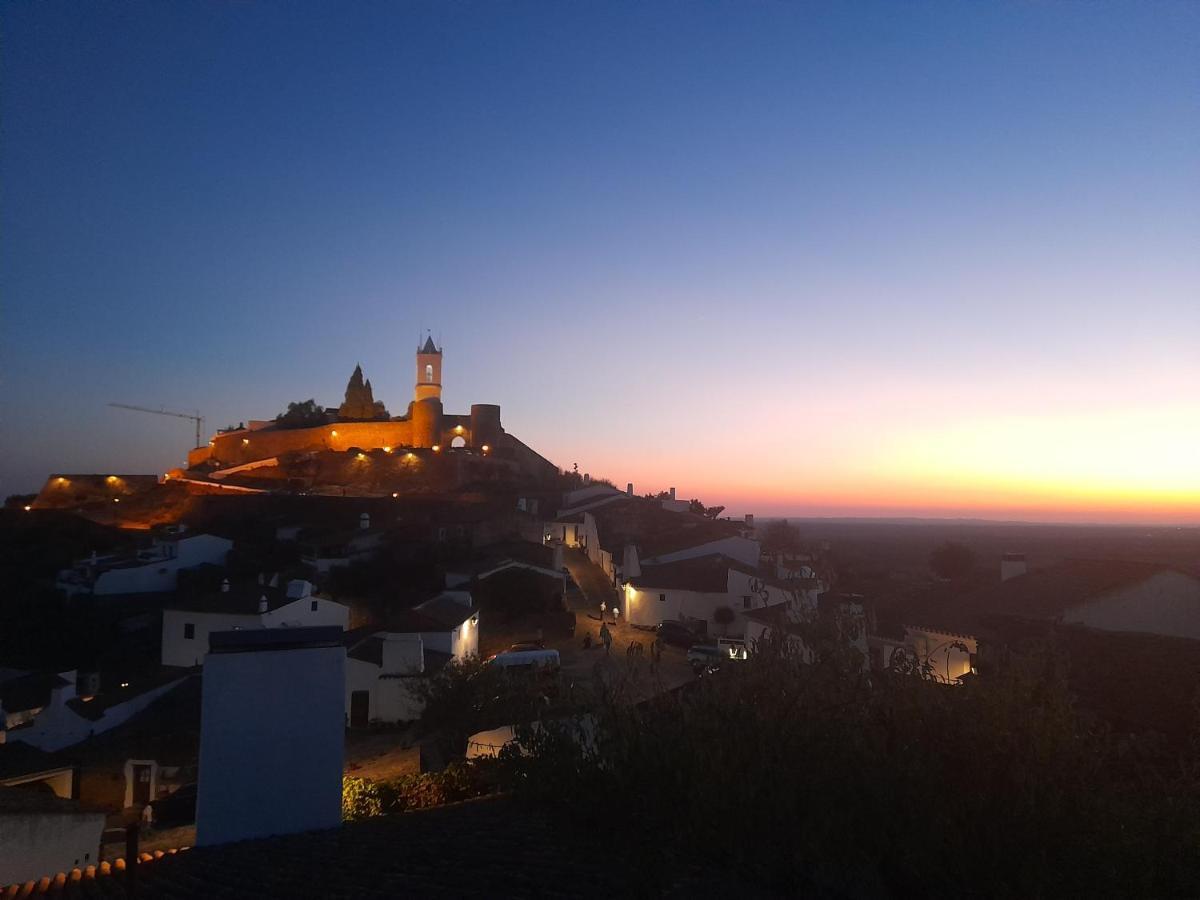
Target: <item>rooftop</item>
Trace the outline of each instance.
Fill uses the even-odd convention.
[[[644,896],[645,874],[617,865],[597,864],[597,842],[562,825],[545,814],[506,798],[487,798],[351,823],[340,828],[187,850],[143,862],[138,868],[137,896],[148,898],[338,897],[385,898],[426,896],[539,898]],[[680,867],[664,897],[703,896],[732,889],[730,877]],[[120,870],[44,890],[64,898],[128,896]]]
[[[931,591],[926,599],[913,605],[905,614],[905,623],[912,625],[939,626],[962,633],[972,633],[978,630],[982,622],[991,617],[1006,617],[1037,620],[1055,620],[1066,611],[1110,591],[1139,584],[1156,575],[1173,570],[1160,564],[1115,560],[1073,559],[1064,561],[1048,568],[1026,573],[962,595],[946,590]]]

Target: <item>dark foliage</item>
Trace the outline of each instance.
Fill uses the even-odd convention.
[[[922,670],[862,673],[860,654],[815,638],[815,662],[784,646],[761,647],[752,660],[642,705],[600,702],[588,719],[565,720],[523,735],[526,754],[505,754],[509,780],[519,792],[561,811],[563,818],[594,834],[621,834],[627,864],[647,872],[647,891],[662,889],[653,877],[716,859],[745,878],[747,891],[846,897],[923,896],[936,883],[984,896],[1191,896],[1200,891],[1200,773],[1195,756],[1168,757],[1159,742],[1113,738],[1075,713],[1058,669],[1044,658],[1027,659],[962,686],[935,685]]]
[[[766,526],[762,540],[762,547],[765,552],[772,554],[783,552],[792,552],[798,550],[801,544],[800,531],[786,520],[776,520],[771,522]]]
[[[303,428],[319,426],[327,423],[328,417],[323,407],[318,404],[313,398],[305,401],[289,403],[286,411],[276,416],[275,421],[277,425],[283,428]]]
[[[950,580],[959,580],[967,578],[973,571],[975,564],[975,557],[970,548],[963,544],[951,541],[947,541],[932,552],[929,558],[929,568],[938,577]]]

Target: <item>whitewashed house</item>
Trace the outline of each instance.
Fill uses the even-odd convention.
[[[345,567],[370,558],[382,548],[387,534],[381,529],[372,527],[370,515],[364,512],[360,515],[358,528],[338,531],[318,530],[301,533],[299,537],[302,561],[324,575],[334,568]]]
[[[201,846],[340,826],[344,741],[345,652],[341,628],[278,628],[216,633],[210,636],[211,651],[204,666],[195,843]]]
[[[70,568],[59,572],[55,586],[68,595],[85,594],[101,595],[170,592],[177,588],[179,571],[205,565],[224,565],[234,542],[208,533],[193,534],[183,525],[169,527],[154,538],[151,546],[132,555],[93,556],[77,562]]]
[[[203,665],[209,645],[208,636],[215,632],[290,627],[335,626],[345,631],[349,624],[349,608],[345,605],[314,593],[314,586],[305,579],[292,579],[283,587],[253,582],[234,585],[224,582],[220,590],[174,600],[162,611],[162,665],[189,667]]]
[[[347,724],[353,727],[364,727],[372,721],[393,722],[415,720],[423,712],[418,683],[434,675],[452,660],[461,661],[478,654],[479,614],[468,591],[448,591],[394,617],[385,629],[366,628],[347,633],[344,642],[347,648],[345,713]]]
[[[184,681],[187,675],[176,669],[160,671],[142,681],[123,683],[117,688],[87,697],[77,697],[74,679],[54,687],[49,701],[33,720],[7,731],[7,742],[20,741],[45,751],[52,752],[66,748],[112,729],[130,720]]]
[[[710,554],[657,565],[642,565],[640,573],[624,584],[624,615],[631,624],[652,627],[668,620],[683,621],[706,633],[736,636],[746,631],[746,612],[768,606],[814,606],[821,586],[813,580],[785,581],[739,560],[720,554]],[[717,609],[729,609],[733,616],[732,624],[722,626],[716,623]]]
[[[0,892],[7,896],[26,896],[17,886],[95,864],[99,861],[101,837],[105,824],[104,812],[86,810],[77,802],[48,792],[21,787],[0,787]],[[3,890],[11,885],[11,891]]]

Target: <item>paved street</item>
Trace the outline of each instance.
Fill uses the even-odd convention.
[[[564,599],[568,608],[576,614],[575,637],[566,647],[559,643],[553,644],[560,652],[564,674],[578,678],[592,678],[601,673],[608,679],[630,673],[633,677],[635,699],[641,699],[690,681],[695,677],[686,659],[685,650],[664,645],[661,664],[652,677],[650,670],[650,653],[654,632],[628,625],[622,616],[620,624],[614,624],[611,611],[617,595],[604,572],[579,551],[568,549],[564,555],[564,562],[578,587],[569,591]],[[613,640],[610,652],[606,655],[599,639],[601,602],[607,603],[608,611],[606,618]],[[586,633],[592,636],[592,648],[584,651],[582,643]],[[641,655],[630,656],[629,647],[641,645]]]

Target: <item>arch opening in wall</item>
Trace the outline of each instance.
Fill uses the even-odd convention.
[[[462,449],[466,447],[466,440],[460,435],[456,435],[451,441],[449,446],[453,449]]]

